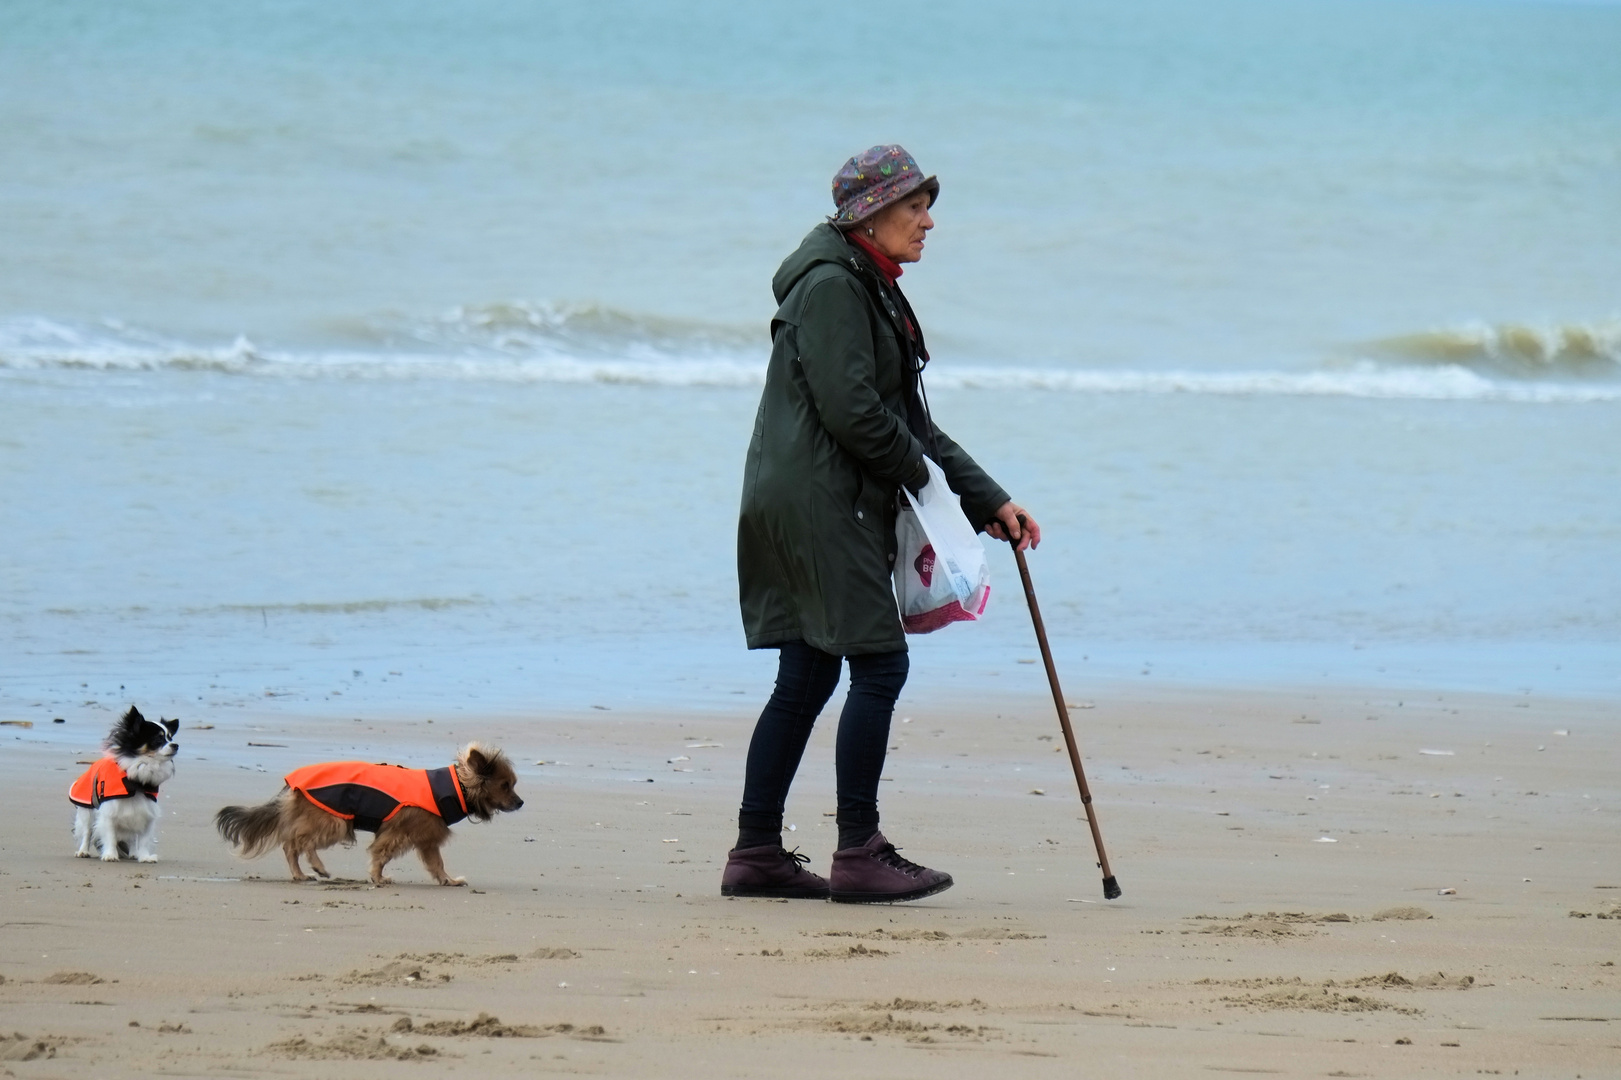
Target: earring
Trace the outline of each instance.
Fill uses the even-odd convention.
[[[873,228],[867,227],[865,231],[869,237],[874,237],[875,235]]]

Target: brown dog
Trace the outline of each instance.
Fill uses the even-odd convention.
[[[464,818],[485,822],[497,812],[518,810],[524,801],[515,794],[516,771],[501,751],[471,743],[451,766],[429,770],[356,762],[334,762],[302,767],[287,775],[285,788],[275,799],[255,807],[227,806],[216,815],[217,830],[246,858],[258,857],[278,842],[285,853],[294,882],[310,880],[300,868],[300,856],[307,857],[311,869],[322,878],[331,877],[316,852],[337,844],[354,844],[357,829],[377,834],[369,848],[371,881],[378,885],[393,883],[382,874],[387,863],[414,847],[430,875],[441,885],[466,885],[465,879],[448,877],[439,850],[450,837],[449,825]]]

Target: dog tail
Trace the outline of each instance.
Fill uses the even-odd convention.
[[[227,806],[218,812],[214,821],[221,836],[238,849],[238,854],[245,858],[254,858],[263,854],[275,844],[280,830],[282,798],[278,797],[255,807]]]

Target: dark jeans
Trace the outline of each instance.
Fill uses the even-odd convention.
[[[739,848],[780,843],[786,797],[817,718],[838,684],[842,658],[798,641],[781,645],[778,675],[773,693],[757,722],[748,753],[743,797],[739,817]],[[849,656],[850,687],[840,719],[836,745],[837,813],[841,848],[864,844],[878,829],[877,794],[894,707],[910,669],[906,651]]]

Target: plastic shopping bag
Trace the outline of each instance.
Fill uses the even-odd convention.
[[[984,546],[960,507],[960,498],[950,489],[939,465],[924,457],[930,479],[916,497],[904,488],[907,503],[897,515],[897,560],[894,570],[895,587],[904,629],[911,634],[929,633],[953,622],[977,620],[985,611],[989,593],[989,569]]]

